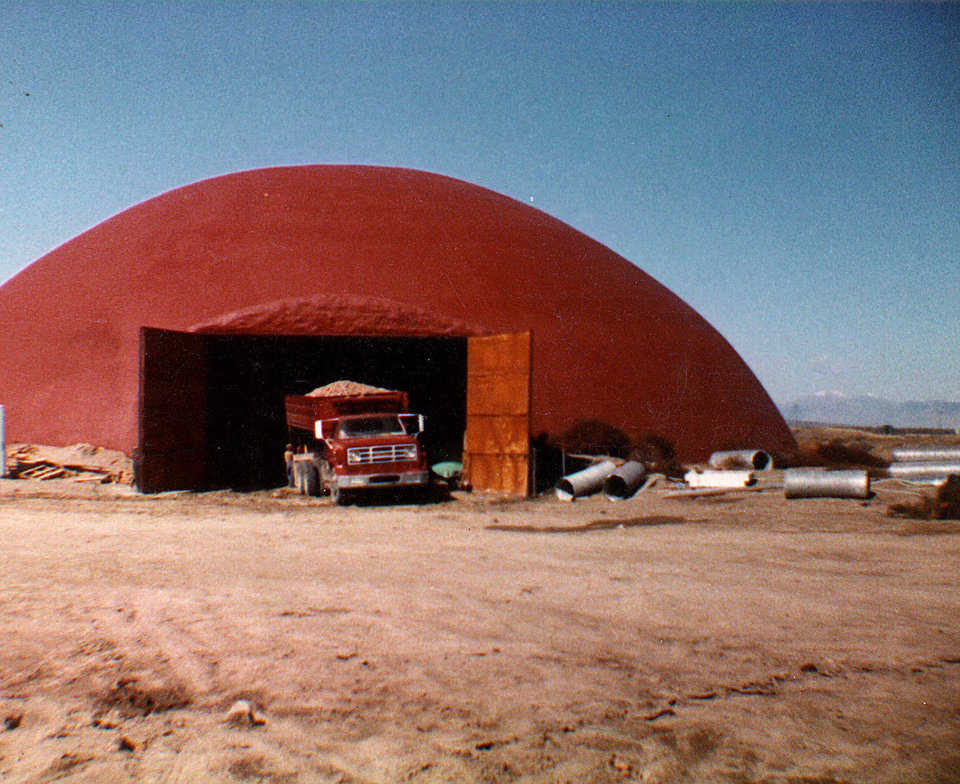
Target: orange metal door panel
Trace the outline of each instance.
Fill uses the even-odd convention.
[[[529,429],[525,416],[478,416],[472,417],[465,439],[465,448],[468,452],[483,454],[526,454],[529,447]]]
[[[524,496],[528,494],[529,480],[529,461],[527,455],[501,455],[473,454],[467,456],[468,460],[465,466],[468,480],[475,489],[503,493],[507,495]]]
[[[471,385],[468,381],[467,394],[467,415],[472,413],[489,415],[526,416],[529,410],[529,380],[528,375],[511,371],[502,373],[484,373],[474,375],[483,382]]]
[[[467,424],[464,442],[464,474],[474,489],[500,492],[511,495],[527,495],[529,491],[529,441],[531,342],[530,332],[468,338],[467,371]]]
[[[512,371],[528,377],[530,368],[530,350],[531,340],[529,332],[523,332],[477,337],[468,339],[469,366],[477,373],[493,373],[502,374]]]

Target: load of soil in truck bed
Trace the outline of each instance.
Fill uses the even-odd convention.
[[[307,394],[308,397],[325,397],[362,396],[362,395],[386,393],[394,390],[387,389],[347,380],[339,380],[317,388]]]

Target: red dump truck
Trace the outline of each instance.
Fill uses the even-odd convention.
[[[328,492],[335,503],[344,505],[354,493],[380,488],[425,488],[429,483],[429,472],[425,451],[421,442],[424,420],[422,415],[410,413],[407,392],[371,387],[353,382],[340,381],[321,387],[306,395],[289,395],[285,397],[286,420],[293,454],[291,469],[293,483],[302,495],[317,495]]]

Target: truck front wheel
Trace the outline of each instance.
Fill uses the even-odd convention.
[[[350,499],[346,491],[342,490],[335,481],[330,488],[331,499],[334,505],[343,506],[348,504]]]
[[[303,488],[303,464],[300,462],[293,462],[293,484],[298,493],[302,495],[304,491]]]
[[[308,463],[303,465],[303,494],[310,496],[316,496],[320,494],[320,486],[317,468],[312,464]]]

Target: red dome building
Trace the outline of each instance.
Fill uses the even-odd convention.
[[[126,210],[47,254],[0,287],[0,403],[5,404],[8,440],[58,444],[86,441],[136,454],[142,489],[258,485],[282,475],[283,397],[342,377],[411,391],[411,404],[429,416],[441,456],[456,457],[465,437],[479,485],[497,486],[496,473],[524,472],[530,441],[554,442],[586,421],[635,443],[651,438],[672,444],[679,459],[697,460],[720,448],[792,449],[794,438],[762,386],[730,345],[684,302],[626,260],[581,233],[532,207],[466,182],[418,171],[368,166],[295,166],[240,172],[181,187]]]

